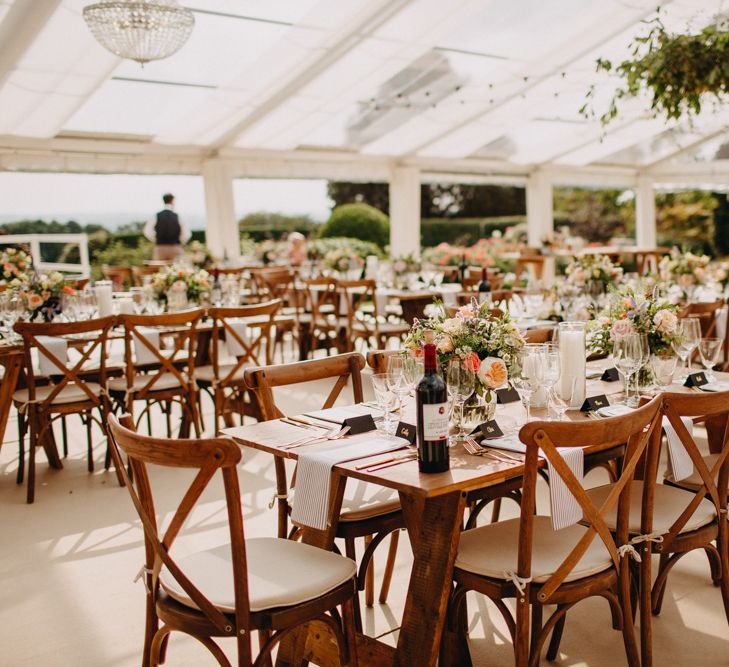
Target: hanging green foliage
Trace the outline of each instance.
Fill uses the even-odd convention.
[[[617,89],[607,111],[599,116],[601,123],[606,124],[618,115],[618,106],[621,99],[636,96],[642,91],[646,91],[652,96],[651,108],[655,115],[664,113],[670,120],[699,114],[709,95],[721,101],[729,91],[729,19],[723,18],[693,34],[672,34],[667,31],[659,16],[648,22],[650,29],[647,34],[634,38],[632,45],[632,57],[617,64],[603,58],[597,59],[597,71],[613,72],[623,79],[623,85]],[[594,91],[594,86],[587,94],[588,100],[579,112],[586,116],[595,117],[591,102]]]

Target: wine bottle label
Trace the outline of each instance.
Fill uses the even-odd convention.
[[[440,403],[438,404],[428,404],[422,405],[423,417],[423,440],[428,441],[435,441],[447,439],[449,422],[448,407],[448,403]]]

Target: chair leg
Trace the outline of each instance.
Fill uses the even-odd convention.
[[[354,600],[354,614],[355,626],[358,632],[362,630],[362,621],[359,600],[359,594],[355,591]],[[356,562],[356,550],[354,538],[345,538],[345,555],[349,558]]]
[[[87,469],[91,474],[94,470],[93,450],[92,435],[92,421],[91,416],[87,414],[82,417],[85,421],[86,425],[87,441]]]
[[[652,604],[651,586],[652,576],[652,548],[649,543],[644,543],[641,552],[640,575],[640,622],[641,644],[641,663],[642,667],[651,667],[652,663],[652,617],[653,613]]]
[[[398,547],[400,530],[396,530],[391,533],[386,564],[383,574],[383,578],[379,598],[380,603],[385,604],[387,601],[395,563]]]
[[[628,563],[623,559],[620,568],[618,584],[618,596],[621,608],[622,616],[622,632],[627,661],[629,665],[640,665],[640,659],[636,642],[632,608],[631,603],[631,571]]]
[[[347,667],[358,667],[357,640],[356,615],[355,602],[357,595],[355,589],[355,595],[343,603],[342,608],[342,624],[346,643]]]
[[[61,418],[62,436],[62,441],[63,455],[66,459],[68,455],[68,449],[67,428],[66,417],[64,414]]]
[[[145,631],[142,666],[145,667],[151,667],[152,663],[152,642],[159,628],[159,623],[152,597],[148,594],[146,600],[146,608]]]
[[[35,463],[39,429],[38,416],[33,410],[33,414],[29,414],[30,430],[28,462],[28,475],[27,498],[27,503],[31,505],[34,501],[35,477]]]
[[[372,607],[374,603],[374,553],[373,556],[370,560],[365,575],[365,603],[367,607]],[[372,535],[368,535],[364,537],[364,545],[365,549],[369,546],[372,541]]]
[[[497,523],[499,520],[502,501],[501,497],[494,498],[492,510],[491,523]]]
[[[25,437],[28,425],[26,419],[22,414],[18,413],[18,434],[19,438],[18,443],[18,469],[16,477],[16,483],[21,485],[24,479],[25,465]]]
[[[717,541],[718,549],[721,561],[721,591],[724,609],[727,622],[729,622],[729,527],[726,521],[723,521],[719,528],[719,535]]]
[[[147,423],[148,435],[152,435],[151,409],[152,406],[151,403],[147,402],[146,405],[146,419]]]
[[[567,615],[563,614],[556,623],[552,633],[546,656],[548,661],[553,661],[557,658],[566,620]]]

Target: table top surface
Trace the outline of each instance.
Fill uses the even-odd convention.
[[[379,455],[338,464],[333,469],[347,476],[397,490],[411,495],[436,496],[456,491],[469,491],[501,483],[523,474],[523,465],[519,463],[504,463],[484,457],[469,455],[460,444],[450,448],[450,469],[444,473],[426,474],[419,472],[417,461],[412,460],[373,472],[356,469],[366,463],[387,459],[391,455]],[[240,444],[284,458],[297,459],[300,453],[320,447],[331,448],[344,441],[333,441],[320,445],[305,446],[286,450],[276,443],[289,442],[304,431],[299,427],[277,420],[223,429],[222,433],[231,437]],[[495,418],[505,432],[519,429],[525,422],[526,416],[524,407],[519,402],[497,406]],[[587,380],[587,396],[606,395],[611,403],[619,402],[623,393],[623,382],[605,382],[598,380]],[[570,421],[588,421],[589,416],[576,410],[569,410],[565,415]],[[414,401],[410,402],[405,408],[404,421],[414,423]],[[587,365],[592,370],[610,367],[610,361],[603,360]],[[675,383],[668,387],[669,391],[690,392],[694,390]],[[532,409],[535,419],[546,418],[546,410]],[[729,373],[716,373],[718,380],[729,381]],[[521,456],[509,451],[510,456]]]

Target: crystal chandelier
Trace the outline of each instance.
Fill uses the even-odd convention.
[[[137,61],[142,65],[147,62],[168,57],[178,51],[185,43],[189,37],[195,22],[193,13],[189,9],[179,6],[176,0],[106,0],[87,6],[83,10],[83,17],[97,41],[106,49],[120,57]]]

